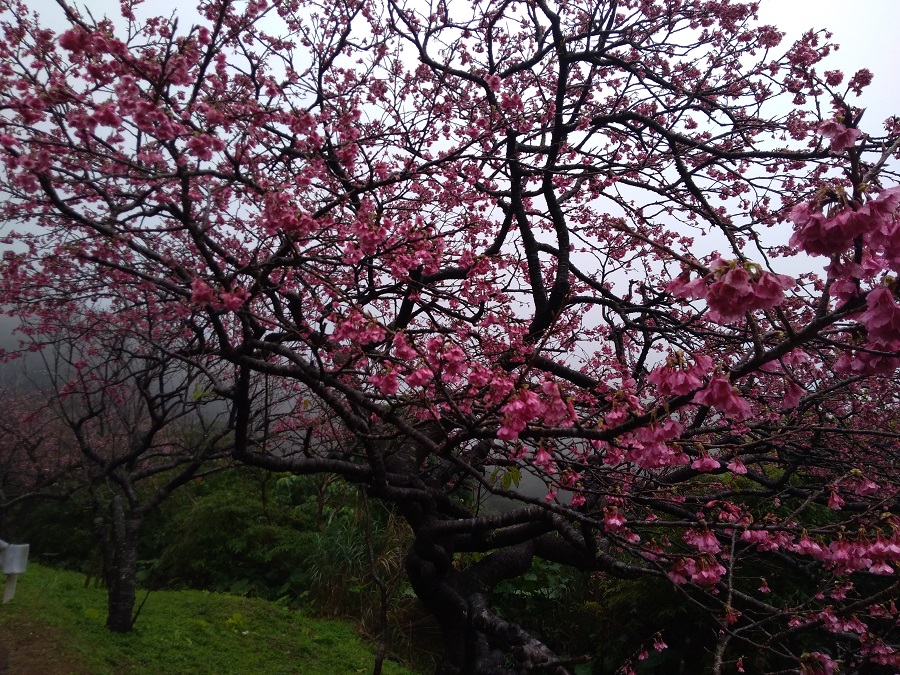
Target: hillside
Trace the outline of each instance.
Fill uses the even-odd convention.
[[[150,593],[131,635],[115,635],[104,628],[106,594],[102,588],[84,588],[84,575],[59,571],[33,564],[19,580],[15,598],[10,604],[0,607],[0,673],[100,675],[106,673],[118,675],[172,673],[219,675],[229,673],[331,675],[338,673],[369,673],[374,665],[374,648],[362,642],[348,622],[313,620],[297,612],[266,601],[214,593],[194,591],[163,591]],[[413,675],[393,662],[385,662],[385,675]]]

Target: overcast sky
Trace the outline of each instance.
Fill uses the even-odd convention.
[[[881,122],[887,116],[900,113],[900,80],[897,70],[900,59],[900,42],[896,35],[900,20],[900,0],[761,0],[760,17],[763,22],[773,24],[786,33],[788,39],[795,38],[810,28],[826,28],[834,32],[834,40],[841,45],[841,49],[833,60],[833,68],[843,69],[848,77],[859,68],[868,67],[875,75],[875,79],[860,103],[869,110],[865,120],[870,125]],[[80,7],[87,7],[97,17],[107,14],[118,16],[119,0],[69,0]],[[142,9],[158,14],[167,14],[177,7],[182,11],[192,6],[193,0],[148,0]],[[53,0],[30,0],[29,6],[40,12],[46,19],[59,16],[59,9]]]
[[[862,126],[877,134],[881,129],[881,123],[886,117],[900,113],[900,78],[897,73],[900,62],[900,42],[895,35],[900,24],[900,0],[855,0],[851,3],[846,0],[761,0],[760,18],[763,22],[775,25],[787,34],[786,40],[793,40],[810,28],[827,28],[835,34],[833,40],[841,45],[841,49],[829,62],[829,69],[843,69],[848,79],[858,68],[867,67],[875,74],[874,80],[861,99],[851,101],[868,109]],[[46,26],[59,30],[63,27],[59,8],[53,0],[29,0],[28,5],[41,14]],[[89,0],[85,2],[70,0],[80,7],[87,7],[97,19],[105,14],[118,17],[119,7],[118,0]],[[168,15],[174,8],[187,9],[197,0],[148,0],[143,8],[145,12]],[[0,317],[0,345],[9,346],[9,320]],[[189,10],[182,21],[190,22],[195,13]]]
[[[795,38],[810,28],[827,28],[834,33],[833,41],[842,47],[829,61],[829,69],[843,69],[847,78],[860,68],[869,68],[875,75],[874,81],[864,92],[862,97],[850,101],[868,109],[862,126],[871,128],[876,133],[881,130],[881,122],[889,116],[900,114],[900,78],[897,70],[900,65],[900,42],[897,37],[897,28],[900,24],[900,0],[855,0],[851,3],[844,0],[761,0],[760,16],[761,22],[773,24],[787,34],[786,39]]]

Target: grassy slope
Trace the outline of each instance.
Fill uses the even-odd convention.
[[[104,628],[106,595],[104,589],[84,588],[82,574],[58,571],[32,564],[19,580],[14,601],[0,608],[0,672],[56,674],[66,673],[87,674],[226,674],[230,673],[328,675],[372,672],[375,649],[362,643],[349,624],[335,621],[317,621],[265,601],[197,591],[151,592],[131,635],[114,635]],[[387,675],[412,675],[409,671],[387,661],[383,672]]]

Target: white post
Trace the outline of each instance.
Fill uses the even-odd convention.
[[[2,604],[8,604],[14,597],[19,574],[11,574],[7,575],[7,579],[4,592]]]
[[[0,564],[2,564],[2,570],[7,576],[7,580],[4,591],[2,603],[7,604],[12,600],[15,594],[18,576],[26,571],[29,549],[29,544],[19,545],[12,545],[0,539]]]

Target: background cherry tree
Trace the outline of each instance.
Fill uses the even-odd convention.
[[[2,393],[5,407],[4,419],[0,423],[0,442],[3,448],[0,469],[0,516],[6,529],[10,511],[20,504],[59,498],[49,490],[78,467],[79,459],[76,454],[71,452],[71,446],[64,427],[44,400],[22,386],[4,389]]]
[[[35,308],[23,328],[30,349],[39,351],[43,368],[31,373],[32,390],[19,392],[0,427],[7,448],[5,476],[14,484],[4,507],[26,498],[69,499],[81,504],[91,513],[92,532],[101,568],[93,571],[104,579],[108,592],[107,628],[124,633],[134,626],[140,535],[145,522],[173,492],[190,481],[227,467],[230,412],[217,396],[206,369],[195,368],[153,344],[161,336],[153,318],[87,307],[73,300],[62,313]],[[27,303],[19,309],[29,312]]]
[[[551,648],[491,608],[491,591],[501,581],[525,573],[535,556],[610,577],[666,579],[717,626],[707,647],[713,672],[743,667],[742,655],[756,654],[756,670],[823,673],[896,666],[895,567],[898,561],[896,381],[900,341],[897,157],[900,123],[864,119],[858,98],[873,76],[830,69],[828,36],[814,31],[787,45],[776,28],[757,24],[752,3],[700,0],[569,2],[211,2],[201,3],[197,26],[167,18],[137,19],[137,3],[123,2],[122,18],[96,20],[64,4],[70,27],[54,34],[22,4],[6,1],[0,62],[3,217],[13,228],[3,270],[3,302],[24,314],[52,318],[77,298],[166,325],[174,357],[207,373],[232,406],[237,460],[278,470],[337,473],[398,508],[416,535],[406,563],[413,589],[438,620],[447,644],[446,672],[568,672]],[[279,382],[294,407],[278,421],[284,444],[263,447],[252,441],[260,378]],[[473,485],[514,505],[495,513],[471,498]],[[785,579],[792,591],[769,603],[765,575]],[[544,485],[537,497],[515,489],[524,473]]]

